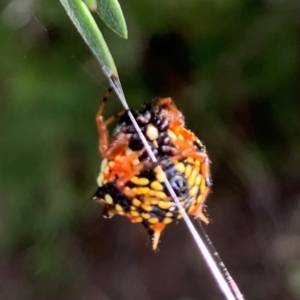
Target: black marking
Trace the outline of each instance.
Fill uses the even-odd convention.
[[[131,202],[131,198],[130,198],[123,193],[118,189],[117,188],[114,183],[108,183],[98,188],[96,192],[93,197],[96,197],[100,199],[102,198],[105,199],[105,195],[108,194],[112,197],[114,206],[115,205],[118,204],[123,208],[125,212],[128,212],[130,210]]]
[[[183,173],[178,172],[174,164],[168,161],[166,166],[163,167],[163,171],[164,171],[174,191],[179,198],[184,197],[188,197],[188,192],[189,188],[185,177]],[[169,190],[167,189],[165,185],[164,186],[164,191],[169,197],[170,195]]]
[[[153,217],[158,218],[158,219],[161,223],[165,217],[167,211],[163,210],[156,206],[152,206],[152,209],[150,213],[149,211],[150,216]]]

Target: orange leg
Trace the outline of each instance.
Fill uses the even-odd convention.
[[[207,182],[206,182],[209,186],[210,184],[210,177],[209,164],[210,162],[208,157],[206,153],[195,151],[197,150],[188,150],[190,149],[183,151],[182,154],[185,157],[191,157],[195,159],[200,160],[201,164],[201,173],[204,177]]]
[[[112,172],[118,176],[118,179],[116,183],[118,188],[121,190],[131,178],[140,172],[143,168],[144,167],[142,163],[139,164],[134,166],[132,165],[132,161],[137,158],[141,155],[143,151],[139,151],[138,153],[131,153],[130,155],[123,157],[115,162],[115,166],[113,168]]]
[[[176,127],[174,128],[182,127],[184,124],[184,119],[182,113],[179,111],[174,103],[171,98],[158,98],[157,101],[162,108],[162,112],[161,113],[164,117],[165,118],[170,121],[170,123],[169,128]]]
[[[158,98],[158,103],[164,108],[168,110],[173,113],[175,117],[181,117],[182,115],[174,103],[171,98]]]
[[[204,177],[206,181],[206,185],[209,187],[211,186],[210,175],[209,167],[210,161],[208,155],[204,152],[200,152],[194,149],[192,149],[188,148],[186,144],[183,141],[177,140],[175,141],[174,142],[175,146],[177,146],[180,153],[179,156],[188,158],[189,157],[199,160],[201,163],[201,173]]]
[[[198,218],[203,222],[206,224],[210,223],[209,222],[208,218],[205,215],[203,211],[204,202],[210,190],[209,188],[205,188],[200,197],[202,198],[199,200],[199,204],[191,211],[189,212],[189,216],[190,215],[194,216]]]
[[[109,118],[108,120],[104,121],[103,114],[104,109],[107,101],[112,91],[112,88],[109,88],[105,94],[102,100],[96,116],[96,120],[97,128],[99,136],[99,151],[103,157],[107,158],[111,158],[115,156],[128,146],[127,136],[120,134],[118,138],[112,146],[109,140],[109,134],[107,128],[108,124],[109,125],[124,114],[126,110],[124,110]]]

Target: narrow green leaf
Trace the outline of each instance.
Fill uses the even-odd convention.
[[[88,7],[90,11],[96,11],[97,5],[97,4],[96,0],[83,0]]]
[[[126,38],[127,40],[128,34],[127,27],[125,19],[122,10],[118,1],[119,0],[96,0],[97,2],[97,6],[96,11],[106,24],[116,33],[121,37]]]
[[[80,34],[95,55],[102,66],[104,73],[108,76],[115,75],[113,76],[118,77],[117,70],[114,61],[106,43],[97,25],[86,4],[80,0],[60,0],[61,3]]]

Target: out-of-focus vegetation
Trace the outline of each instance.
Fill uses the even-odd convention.
[[[125,41],[110,32],[103,23],[99,23],[115,59],[126,96],[131,106],[136,107],[156,96],[171,96],[184,113],[188,125],[205,143],[211,158],[214,187],[208,201],[208,213],[212,221],[207,230],[217,249],[247,299],[300,299],[300,170],[300,0],[214,0],[160,1],[122,0],[121,4],[128,24],[129,40]],[[100,162],[94,118],[100,100],[108,85],[95,60],[75,29],[58,1],[7,0],[0,3],[0,138],[0,234],[0,299],[90,299],[218,299],[222,297],[182,223],[170,225],[164,233],[158,254],[151,252],[146,233],[142,226],[130,224],[124,217],[102,220],[100,207],[89,200],[96,188],[96,178]],[[115,96],[108,105],[107,116],[121,109]]]

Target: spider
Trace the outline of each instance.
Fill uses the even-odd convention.
[[[157,249],[161,233],[168,224],[182,217],[164,182],[168,179],[181,204],[188,214],[195,217],[208,224],[209,220],[204,213],[204,204],[211,187],[210,170],[210,162],[205,147],[195,134],[186,128],[183,115],[177,108],[171,98],[156,98],[150,103],[145,103],[139,111],[131,110],[151,149],[157,158],[157,162],[152,162],[141,141],[128,115],[128,111],[124,110],[105,120],[103,116],[104,107],[113,89],[109,88],[102,100],[96,116],[96,121],[99,137],[99,150],[103,158],[97,180],[98,188],[92,199],[103,205],[103,216],[109,218],[116,214],[125,216],[135,223],[142,223],[148,231],[151,239],[153,251]],[[118,124],[111,139],[108,132],[108,126],[119,118]]]

